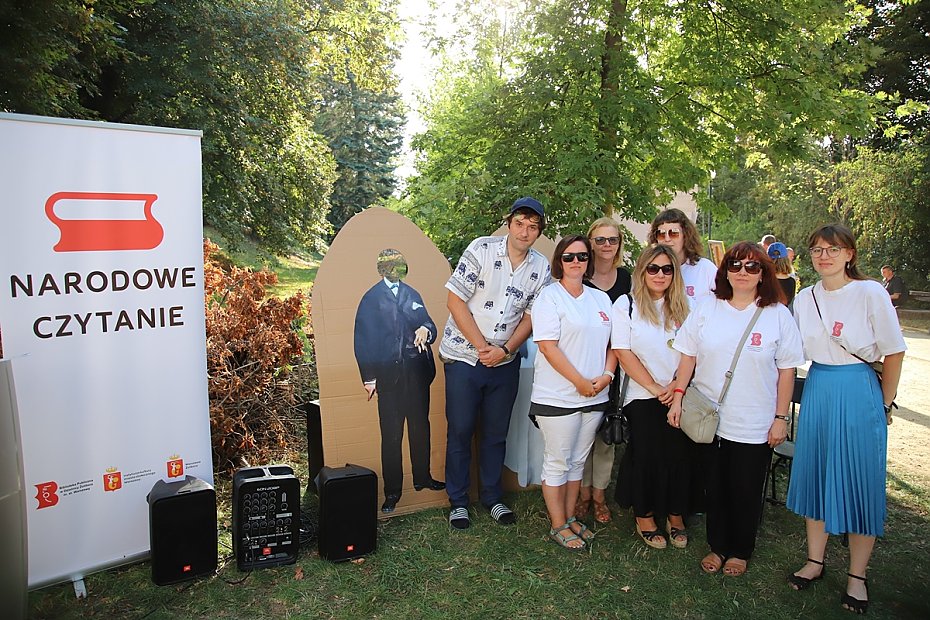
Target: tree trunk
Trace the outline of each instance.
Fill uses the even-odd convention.
[[[622,50],[623,28],[627,18],[627,0],[612,0],[605,33],[605,46],[602,58],[598,127],[600,142],[601,157],[608,157],[610,166],[616,166],[616,156],[618,142],[617,129],[617,116],[615,112],[619,90],[619,81]],[[599,182],[605,193],[604,215],[611,217],[618,201],[618,190],[614,175],[608,175],[608,178],[601,178]]]

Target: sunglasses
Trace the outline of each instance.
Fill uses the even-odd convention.
[[[736,260],[732,259],[727,262],[727,271],[733,273],[737,273],[744,268],[747,273],[753,275],[758,274],[762,271],[762,266],[761,262],[753,260]]]
[[[656,275],[661,271],[665,276],[672,275],[674,271],[674,267],[670,264],[664,265],[659,265],[654,263],[650,263],[645,268],[646,272],[650,275]]]
[[[593,240],[596,245],[601,246],[606,243],[612,246],[618,245],[621,239],[617,236],[609,237],[600,237],[594,237]]]
[[[659,238],[664,237],[668,239],[675,239],[680,237],[682,232],[680,229],[675,229],[671,230],[662,231],[660,230],[656,232],[656,237]]]
[[[561,256],[562,262],[570,263],[575,261],[577,259],[578,262],[588,262],[589,258],[589,253],[585,251],[584,252],[564,253]]]

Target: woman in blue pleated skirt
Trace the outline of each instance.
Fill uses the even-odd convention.
[[[809,246],[813,265],[822,280],[800,292],[795,301],[795,313],[807,358],[813,362],[806,382],[801,405],[787,506],[806,518],[808,558],[804,566],[787,578],[795,590],[804,590],[824,575],[824,557],[829,535],[849,534],[848,584],[840,602],[845,609],[862,615],[869,608],[866,572],[876,537],[883,535],[886,512],[885,480],[886,476],[887,425],[891,423],[891,405],[896,392],[906,347],[888,294],[878,282],[866,279],[857,269],[855,240],[850,230],[842,225],[823,226],[811,235]],[[881,360],[884,364],[881,382],[869,363]]]

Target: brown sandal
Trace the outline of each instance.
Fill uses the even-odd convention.
[[[728,576],[735,577],[743,575],[746,571],[748,567],[748,562],[742,558],[731,557],[726,560],[723,567],[723,573]]]
[[[599,523],[605,524],[611,522],[611,513],[607,505],[606,500],[603,502],[594,501],[594,508],[595,520]]]
[[[703,571],[709,574],[714,574],[719,572],[725,561],[725,558],[716,552],[710,551],[701,561],[701,567]]]
[[[576,503],[574,515],[576,519],[580,520],[587,516],[591,506],[592,500],[591,498],[583,498],[579,496],[579,497]]]

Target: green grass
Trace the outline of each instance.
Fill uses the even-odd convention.
[[[806,556],[802,519],[780,506],[767,505],[755,555],[745,576],[737,578],[703,574],[698,563],[706,552],[702,523],[693,525],[688,549],[648,550],[636,535],[629,511],[616,514],[613,523],[598,528],[596,541],[588,551],[572,554],[547,541],[548,524],[539,490],[514,493],[508,499],[519,517],[516,527],[497,526],[484,509],[472,506],[472,528],[462,532],[449,529],[446,509],[432,509],[380,522],[377,552],[357,563],[334,564],[318,558],[314,544],[301,549],[297,564],[240,574],[229,557],[229,482],[219,483],[222,567],[217,575],[176,586],[156,587],[150,580],[148,562],[88,576],[89,599],[76,601],[70,584],[48,587],[30,594],[30,618],[405,618],[851,618],[838,604],[845,585],[846,550],[832,539],[827,552],[827,577],[803,593],[788,588],[784,576],[799,567]],[[926,578],[930,565],[930,546],[927,542],[928,489],[890,473],[887,536],[878,541],[871,565],[869,618],[928,618],[930,611]],[[304,511],[315,514],[316,496],[305,495]],[[779,494],[784,497],[784,480],[779,481]],[[304,578],[294,578],[298,567]]]
[[[275,256],[263,250],[255,243],[247,239],[233,245],[218,231],[211,227],[204,227],[204,235],[219,246],[223,254],[236,265],[256,270],[267,269],[275,272],[278,276],[278,284],[270,289],[272,295],[286,297],[300,291],[308,295],[323,256],[310,251],[298,252],[285,257]]]

